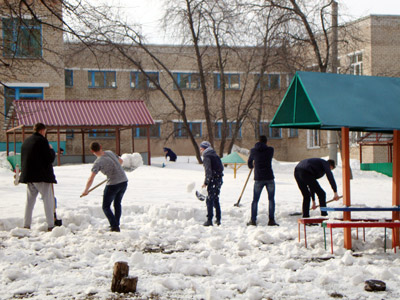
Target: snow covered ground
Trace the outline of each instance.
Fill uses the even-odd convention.
[[[204,168],[193,157],[178,157],[177,163],[169,163],[162,169],[163,157],[152,159],[153,166],[142,166],[128,174],[129,186],[124,198],[120,233],[108,232],[108,223],[101,209],[102,187],[95,190],[85,198],[79,198],[90,172],[91,164],[54,167],[58,183],[55,187],[59,216],[64,224],[47,233],[42,201],[36,203],[31,231],[21,228],[24,211],[26,185],[13,186],[13,171],[0,167],[0,299],[117,299],[110,291],[113,266],[116,261],[126,261],[130,267],[130,275],[138,276],[138,299],[145,299],[157,295],[161,299],[329,299],[335,296],[344,299],[400,299],[400,253],[395,254],[390,248],[384,253],[384,230],[380,228],[366,229],[366,241],[353,239],[354,252],[344,250],[342,229],[334,229],[334,255],[324,249],[323,230],[318,226],[307,228],[308,248],[304,247],[303,232],[301,242],[298,242],[297,217],[289,215],[301,211],[301,195],[293,177],[294,163],[273,161],[276,180],[276,217],[279,227],[268,227],[267,194],[263,191],[259,205],[258,227],[245,226],[250,217],[253,182],[251,177],[239,207],[234,207],[248,174],[247,166],[240,168],[235,180],[232,168],[226,168],[221,194],[222,226],[202,227],[206,214],[205,203],[196,199],[194,192],[188,193],[188,185],[194,182],[199,190],[204,178]],[[352,163],[353,178],[351,182],[352,205],[391,206],[392,178],[377,173],[360,171],[358,162]],[[386,281],[387,291],[373,293],[364,291],[364,280],[376,279]],[[352,213],[356,217],[391,217],[390,212],[366,213]],[[325,176],[319,181],[327,193],[328,200],[332,197],[332,191]],[[334,172],[340,195],[342,187],[341,165]],[[104,179],[99,173],[94,184]],[[339,217],[341,213],[331,213],[330,217]],[[313,211],[311,216],[318,216],[320,211]],[[342,202],[330,204],[340,207]],[[132,294],[128,299],[137,299]]]

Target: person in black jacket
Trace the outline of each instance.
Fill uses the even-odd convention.
[[[310,205],[310,200],[312,196],[313,206],[316,207],[313,195],[315,193],[317,194],[319,201],[320,207],[326,207],[326,194],[319,184],[317,180],[326,174],[334,194],[333,200],[338,200],[337,187],[332,171],[335,167],[335,160],[326,160],[319,158],[311,158],[300,161],[295,168],[294,175],[299,188],[303,196],[303,203],[302,210],[303,218],[307,218],[311,216],[309,215]],[[320,215],[327,216],[327,212],[322,211]]]
[[[214,150],[209,142],[203,141],[200,145],[200,152],[203,157],[203,164],[205,171],[205,178],[203,188],[207,187],[208,195],[206,199],[207,211],[207,221],[202,225],[207,226],[212,226],[213,212],[214,206],[216,211],[216,224],[219,226],[221,223],[221,210],[219,200],[220,190],[223,182],[222,180],[224,167],[223,166],[221,160]]]
[[[165,153],[165,158],[169,157],[169,161],[171,161],[175,162],[177,158],[177,156],[170,148],[164,147],[163,150]]]
[[[25,210],[24,227],[29,229],[32,221],[32,215],[38,193],[40,193],[43,199],[45,213],[49,232],[54,228],[54,205],[55,205],[53,189],[53,183],[57,183],[54,173],[52,164],[56,156],[55,152],[45,136],[46,134],[46,126],[41,123],[34,124],[34,133],[23,142],[21,149],[21,173],[19,182],[27,184],[27,201]]]
[[[274,174],[272,168],[272,160],[274,153],[274,148],[267,145],[267,137],[263,134],[259,139],[254,148],[251,149],[248,161],[248,167],[251,169],[255,168],[254,175],[254,179],[255,181],[253,191],[253,199],[251,209],[251,220],[246,224],[249,225],[256,226],[258,204],[262,190],[265,186],[268,193],[269,207],[269,219],[268,226],[279,226],[275,220],[275,187]]]

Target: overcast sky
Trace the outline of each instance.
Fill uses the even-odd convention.
[[[163,13],[162,8],[165,0],[110,0],[111,1],[124,8],[129,16],[130,21],[136,22],[143,25],[142,29],[148,39],[151,41],[158,35],[159,20],[162,16]],[[339,15],[342,16],[342,22],[351,19],[355,19],[372,14],[383,14],[400,15],[400,0],[338,0],[339,6]],[[102,0],[108,2],[109,0]]]

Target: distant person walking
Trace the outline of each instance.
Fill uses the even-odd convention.
[[[33,128],[34,133],[23,142],[21,149],[21,173],[19,182],[27,184],[27,200],[25,210],[24,227],[30,229],[32,220],[32,215],[38,193],[42,196],[48,229],[50,232],[54,227],[54,209],[55,203],[52,183],[57,183],[52,164],[54,162],[56,155],[52,147],[46,138],[46,126],[42,123],[36,123]]]
[[[248,167],[251,169],[255,168],[254,175],[253,199],[251,207],[251,220],[246,224],[249,225],[256,226],[258,208],[258,204],[262,190],[265,187],[268,193],[269,209],[268,211],[269,215],[269,219],[268,226],[279,226],[275,220],[275,187],[274,174],[272,168],[272,160],[274,153],[274,148],[267,145],[267,137],[263,134],[259,139],[259,140],[251,150],[248,162]]]
[[[87,182],[85,189],[82,194],[82,196],[87,195],[96,175],[100,171],[107,176],[107,183],[103,193],[103,200],[102,209],[110,224],[110,231],[116,232],[120,232],[120,220],[122,213],[122,207],[121,205],[122,199],[127,188],[128,179],[122,167],[122,159],[117,155],[111,151],[104,151],[98,142],[92,142],[90,145],[90,150],[97,158],[94,163],[91,170],[91,174]],[[111,203],[114,203],[114,213],[111,211]]]
[[[165,153],[165,157],[166,161],[168,156],[169,157],[169,161],[171,161],[175,162],[177,158],[177,156],[170,148],[164,147],[163,150]]]
[[[332,171],[335,167],[335,160],[326,160],[319,158],[311,158],[300,161],[295,168],[294,177],[303,196],[303,201],[302,210],[303,218],[307,218],[310,217],[309,211],[310,209],[310,200],[312,196],[313,206],[316,207],[313,195],[315,193],[317,194],[319,201],[320,207],[326,207],[326,194],[319,184],[317,180],[326,174],[328,180],[334,193],[333,200],[338,200],[337,187]],[[321,216],[327,216],[327,212],[321,211]]]
[[[208,195],[206,199],[207,211],[207,221],[202,225],[207,226],[212,226],[213,214],[213,210],[215,206],[216,218],[216,224],[219,225],[221,224],[221,210],[219,201],[219,197],[221,188],[223,181],[222,179],[224,167],[223,166],[221,160],[214,150],[211,145],[208,141],[203,141],[200,145],[200,152],[203,157],[203,164],[205,171],[205,178],[203,188],[207,187]]]

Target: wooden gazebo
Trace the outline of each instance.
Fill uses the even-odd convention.
[[[331,130],[341,131],[342,145],[343,203],[346,207],[351,207],[350,192],[350,178],[349,131],[380,132],[393,134],[393,166],[392,189],[392,205],[399,207],[400,201],[400,78],[379,77],[371,76],[359,76],[338,74],[307,72],[297,72],[286,93],[271,123],[271,127]],[[344,245],[346,249],[351,249],[351,228],[344,228]],[[393,229],[393,247],[399,246],[399,229]],[[344,220],[351,220],[350,211],[344,211],[343,216]],[[398,211],[392,211],[392,220],[400,220]]]
[[[93,130],[102,131],[106,130],[115,133],[116,153],[121,156],[120,137],[121,131],[130,129],[133,130],[139,127],[147,128],[147,140],[148,164],[151,164],[150,133],[149,128],[154,122],[144,102],[140,100],[14,100],[11,109],[11,115],[8,121],[6,130],[7,146],[7,157],[9,154],[9,143],[14,142],[14,149],[16,149],[16,141],[18,135],[22,135],[22,141],[24,140],[27,133],[32,133],[32,128],[34,124],[40,122],[45,124],[47,128],[47,134],[56,134],[58,147],[58,165],[60,165],[60,134],[66,134],[68,130],[73,130],[74,134],[80,134],[82,146],[82,163],[85,163],[85,135]],[[134,152],[134,134],[132,134],[132,152]],[[13,141],[10,141],[12,135]]]

